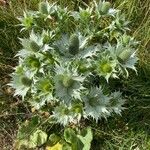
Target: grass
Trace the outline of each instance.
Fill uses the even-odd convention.
[[[92,127],[95,132],[94,136],[94,140],[92,144],[93,150],[150,150],[150,107],[150,54],[149,50],[150,40],[150,0],[142,0],[116,0],[112,1],[115,6],[125,12],[127,18],[131,21],[131,25],[132,33],[137,40],[141,41],[138,54],[139,56],[138,75],[133,75],[128,79],[121,83],[121,87],[124,94],[127,100],[126,105],[126,110],[122,113],[122,117],[120,116],[114,116],[108,119],[108,121],[101,120],[98,124],[93,123]],[[20,16],[23,12],[23,9],[31,9],[36,10],[37,4],[40,0],[10,0],[10,8],[0,8],[0,75],[0,149],[4,150],[8,150],[12,149],[18,126],[19,123],[28,118],[27,113],[29,111],[27,107],[18,100],[19,99],[12,98],[10,89],[6,85],[9,81],[9,74],[13,71],[11,67],[16,65],[17,61],[14,57],[15,54],[20,48],[18,37],[24,36],[20,32],[20,27],[16,26],[18,23],[16,16]],[[68,5],[73,8],[75,4],[75,1],[62,0],[58,0],[58,4],[67,6]]]

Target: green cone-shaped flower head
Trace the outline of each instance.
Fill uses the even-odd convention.
[[[125,45],[129,44],[129,43],[131,39],[131,37],[127,35],[123,35],[122,38],[122,43]]]
[[[40,80],[39,81],[37,84],[38,89],[43,92],[45,93],[50,92],[54,91],[53,90],[53,88],[52,79],[51,79],[47,77],[48,78],[43,78]]]
[[[97,70],[98,75],[101,76],[105,77],[106,80],[108,81],[108,80],[113,73],[115,72],[116,62],[112,60],[109,60],[111,59],[107,56],[103,56],[100,58],[101,59],[96,62]]]
[[[130,58],[133,53],[133,50],[131,49],[126,49],[128,50],[124,50],[124,51],[120,53],[118,57],[124,62],[125,62]]]
[[[62,80],[62,84],[63,82],[64,87],[68,88],[72,86],[74,81],[71,76],[67,75],[64,75]]]
[[[38,59],[36,57],[32,56],[26,59],[26,63],[30,66],[32,67],[30,68],[39,68],[40,67],[40,63]]]
[[[108,62],[103,62],[99,64],[98,68],[99,72],[102,72],[104,74],[111,73],[113,68],[112,67],[110,63]]]
[[[79,40],[78,35],[74,34],[72,35],[71,35],[69,43],[69,53],[73,55],[76,55],[79,51]]]
[[[32,80],[25,76],[24,76],[20,78],[22,79],[21,80],[22,84],[28,87],[30,87],[32,83]]]
[[[54,78],[55,89],[55,93],[57,98],[62,100],[65,104],[70,104],[71,101],[73,101],[74,97],[78,97],[79,98],[80,96],[79,91],[82,86],[82,84],[83,80],[85,79],[78,75],[78,74],[76,69],[73,70],[69,67],[71,66],[65,66],[67,67],[61,66],[57,66],[56,69],[56,74]]]
[[[36,52],[40,50],[40,46],[34,41],[30,41],[30,47],[32,51]]]

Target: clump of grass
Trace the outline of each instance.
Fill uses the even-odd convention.
[[[118,130],[111,130],[106,132],[99,129],[95,129],[95,130],[97,134],[98,135],[94,135],[98,137],[96,141],[96,138],[95,141],[93,143],[93,149],[96,150],[137,150],[135,149],[142,150],[149,150],[150,142],[148,135],[149,134],[142,131],[137,132],[130,130],[132,129]]]
[[[4,8],[2,9],[1,7],[0,12],[0,27],[1,25],[0,32],[0,47],[1,51],[0,55],[1,59],[0,59],[2,62],[0,63],[4,63],[14,56],[14,52],[18,49],[20,45],[19,44],[17,36],[20,34],[19,27],[15,26],[18,24],[18,21],[13,14],[11,10],[7,11],[8,10]]]

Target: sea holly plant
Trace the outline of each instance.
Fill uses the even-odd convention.
[[[20,18],[22,29],[27,31],[29,36],[19,40],[23,47],[16,56],[19,60],[18,66],[15,67],[12,76],[12,80],[9,85],[15,89],[14,96],[19,96],[23,102],[27,102],[31,108],[32,115],[28,121],[19,127],[16,146],[21,149],[24,147],[33,149],[37,147],[47,146],[47,149],[90,150],[92,138],[92,132],[90,127],[86,127],[86,120],[92,120],[97,122],[103,118],[107,118],[113,114],[121,114],[125,101],[120,91],[110,91],[109,87],[111,87],[110,80],[121,80],[121,78],[128,78],[130,69],[136,71],[135,65],[137,61],[136,52],[136,48],[138,43],[132,36],[128,35],[129,30],[128,23],[119,10],[111,8],[111,2],[101,1],[98,2],[94,1],[84,8],[80,7],[78,11],[62,8],[56,3],[50,4],[47,2],[40,2],[38,11],[32,11],[24,12],[24,16]],[[60,131],[48,132],[45,127],[59,125]],[[85,129],[84,134],[82,134],[82,128],[85,128]]]

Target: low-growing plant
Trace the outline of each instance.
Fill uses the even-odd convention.
[[[120,115],[122,110],[124,109],[123,105],[125,101],[120,91],[111,91],[109,87],[111,86],[109,81],[114,79],[127,78],[129,75],[128,69],[136,71],[135,64],[137,62],[136,51],[137,42],[130,36],[126,33],[129,31],[128,24],[123,14],[118,10],[111,8],[111,3],[104,1],[99,1],[99,3],[93,1],[90,5],[85,8],[79,8],[79,11],[69,10],[67,8],[61,8],[57,3],[51,4],[47,2],[40,2],[38,11],[32,11],[24,12],[24,17],[20,18],[22,30],[27,30],[29,37],[20,39],[23,48],[18,53],[19,63],[12,75],[12,80],[10,84],[15,90],[14,96],[21,96],[22,100],[28,102],[32,109],[33,114],[30,119],[20,126],[17,137],[16,149],[31,148],[41,147],[46,145],[48,149],[56,149],[89,150],[91,146],[92,136],[91,128],[86,125],[86,120],[94,120],[97,122],[102,118],[106,118],[115,113]],[[47,132],[43,124],[45,124],[52,128],[55,125],[61,125],[57,129],[55,133]]]

